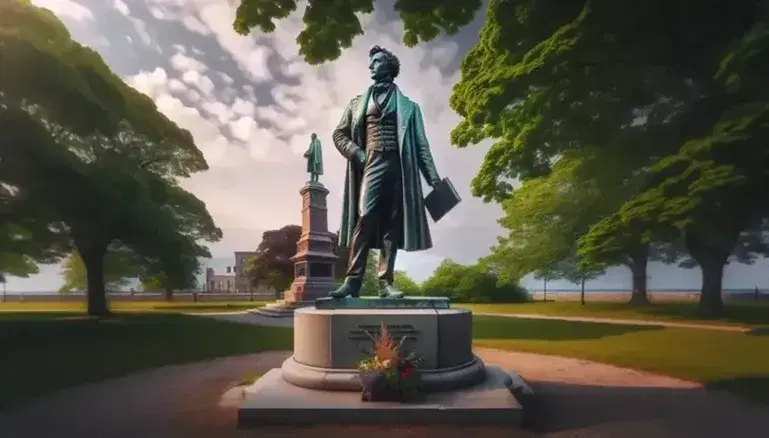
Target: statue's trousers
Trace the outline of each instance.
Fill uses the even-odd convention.
[[[364,274],[368,254],[377,239],[381,239],[381,246],[378,273],[379,279],[392,282],[398,243],[402,226],[402,180],[399,150],[368,150],[362,180],[358,204],[359,218],[353,232],[347,274],[348,278],[362,281]]]

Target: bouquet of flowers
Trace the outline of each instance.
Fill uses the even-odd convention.
[[[369,335],[373,342],[373,348],[368,357],[359,363],[358,368],[363,390],[362,401],[383,401],[404,402],[415,401],[420,398],[419,383],[419,374],[417,368],[424,360],[413,352],[406,355],[403,354],[402,347],[406,339],[405,335],[397,344],[391,337],[386,325],[382,323],[378,336]]]

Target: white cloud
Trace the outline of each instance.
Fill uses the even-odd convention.
[[[81,22],[87,20],[93,20],[94,16],[90,9],[77,2],[70,0],[33,0],[33,4],[50,10],[59,17],[66,17]]]
[[[129,16],[130,14],[130,10],[127,4],[121,0],[113,0],[113,5],[118,12],[125,16]]]
[[[151,72],[143,71],[127,79],[127,82],[136,89],[154,99],[163,91],[169,82],[168,80],[168,76],[163,68],[157,67]]]
[[[184,91],[186,87],[180,81],[173,79],[169,81],[165,70],[159,67],[151,72],[142,72],[127,78],[127,82],[135,88],[154,99],[159,109],[181,127],[187,129],[192,133],[197,145],[203,152],[210,166],[225,166],[229,165],[226,155],[229,143],[227,139],[220,131],[217,125],[203,116],[198,109],[185,106],[179,99],[170,94],[172,90],[176,92]]]
[[[141,40],[144,44],[148,46],[152,44],[153,38],[148,29],[146,25],[142,20],[132,17],[128,17],[135,29]]]
[[[219,76],[226,85],[233,85],[234,81],[234,80],[231,76],[226,73],[222,72],[219,72]]]
[[[168,89],[175,92],[180,93],[187,91],[195,91],[197,94],[197,91],[189,89],[189,87],[179,80],[177,79],[171,79],[168,83]]]
[[[199,72],[203,72],[207,70],[207,66],[200,61],[194,58],[187,56],[182,53],[176,53],[170,58],[170,62],[173,68],[178,71],[183,72],[189,70],[193,70]]]
[[[189,89],[186,93],[186,97],[191,101],[194,103],[199,102],[202,98],[202,97],[198,91],[193,89]]]
[[[233,117],[231,112],[229,108],[221,102],[217,101],[206,101],[201,103],[201,107],[206,111],[213,116],[215,116],[220,124],[225,124],[229,122]]]
[[[181,78],[186,83],[191,85],[195,85],[202,93],[202,95],[208,97],[213,93],[215,86],[209,77],[198,72],[194,70],[189,70],[184,72]]]
[[[187,15],[182,20],[183,25],[188,29],[194,32],[198,33],[202,35],[208,35],[211,33],[209,28],[200,19],[195,16]]]
[[[255,112],[255,106],[253,102],[244,100],[238,97],[236,97],[234,102],[232,106],[232,110],[235,114],[243,116],[253,116]]]
[[[241,117],[236,120],[229,123],[229,127],[232,134],[235,138],[239,139],[244,142],[246,142],[250,139],[257,128],[257,124],[252,118],[246,117]]]
[[[173,0],[148,0],[148,3],[154,6],[163,7],[165,14],[165,19],[175,19],[182,23],[187,29],[202,35],[213,35],[219,44],[238,64],[241,71],[253,81],[261,82],[273,79],[266,62],[271,51],[267,47],[257,44],[256,38],[240,36],[231,29],[235,14],[235,8],[224,1],[213,0],[191,0],[187,1]]]
[[[165,11],[162,7],[152,6],[148,8],[150,13],[155,19],[161,20],[168,19],[168,16]]]

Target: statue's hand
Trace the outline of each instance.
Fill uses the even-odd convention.
[[[438,177],[435,178],[435,179],[428,181],[428,185],[432,188],[433,188],[442,180]]]
[[[354,157],[356,164],[361,168],[365,167],[366,158],[366,154],[364,150],[360,149],[355,153]]]

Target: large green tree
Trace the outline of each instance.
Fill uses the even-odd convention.
[[[527,180],[501,202],[505,215],[499,222],[508,232],[492,250],[488,260],[495,259],[500,269],[509,270],[512,277],[519,278],[534,271],[541,278],[549,278],[547,274],[553,271],[553,266],[571,258],[576,249],[575,242],[600,220],[616,211],[631,195],[637,192],[637,181],[619,173],[615,162],[603,160],[598,148],[567,151],[553,166],[550,172],[546,175]],[[639,242],[629,243],[610,258],[602,260],[601,265],[623,265],[629,269],[632,287],[630,302],[634,304],[648,304],[646,280],[648,260],[661,260],[671,263],[676,261],[680,255],[675,245],[661,247]]]
[[[0,63],[0,144],[4,179],[20,189],[31,204],[44,207],[54,220],[65,225],[66,234],[82,258],[87,271],[88,309],[90,314],[108,314],[104,281],[104,259],[109,245],[117,240],[143,257],[158,257],[167,252],[163,245],[186,239],[217,241],[221,236],[202,202],[178,186],[177,179],[208,168],[188,131],[182,130],[157,110],[151,99],[128,86],[112,73],[97,53],[73,41],[63,24],[49,11],[31,6],[27,0],[13,0],[0,5],[0,44],[3,48]]]
[[[107,289],[118,289],[130,284],[131,280],[137,278],[141,271],[140,262],[136,254],[114,242],[109,248],[104,258],[104,281]],[[71,254],[62,262],[61,273],[63,284],[59,289],[60,293],[82,292],[87,290],[87,273],[85,265],[81,256],[76,252]]]
[[[758,126],[765,89],[758,78],[765,77],[766,2],[758,1],[669,3],[658,1],[629,3],[585,0],[573,2],[491,0],[480,42],[467,54],[462,65],[462,77],[451,98],[452,106],[464,119],[452,133],[453,142],[462,146],[490,138],[496,139],[473,183],[473,192],[488,199],[505,199],[510,193],[512,178],[528,179],[550,173],[552,164],[573,149],[600,148],[601,156],[613,156],[629,177],[642,176],[640,191],[646,199],[657,198],[657,205],[633,203],[623,209],[625,221],[645,215],[646,221],[634,220],[631,227],[616,227],[606,222],[595,225],[606,232],[592,241],[608,246],[607,236],[622,237],[622,244],[612,244],[613,251],[583,251],[586,264],[616,258],[618,250],[656,240],[681,241],[704,272],[701,309],[720,313],[720,273],[741,232],[756,226],[756,201],[745,196],[759,191],[736,189],[734,158],[724,146],[719,153],[713,143],[748,148],[757,133],[752,127]],[[762,155],[755,149],[741,158],[749,158],[754,167],[747,174],[758,174]],[[705,198],[702,193],[731,184],[730,189],[721,191],[722,198]],[[659,186],[678,188],[677,196],[659,196]],[[695,217],[690,214],[695,205],[705,214]],[[684,145],[701,138],[699,147]],[[730,203],[741,202],[741,207],[732,210]],[[681,157],[682,148],[690,150]]]

